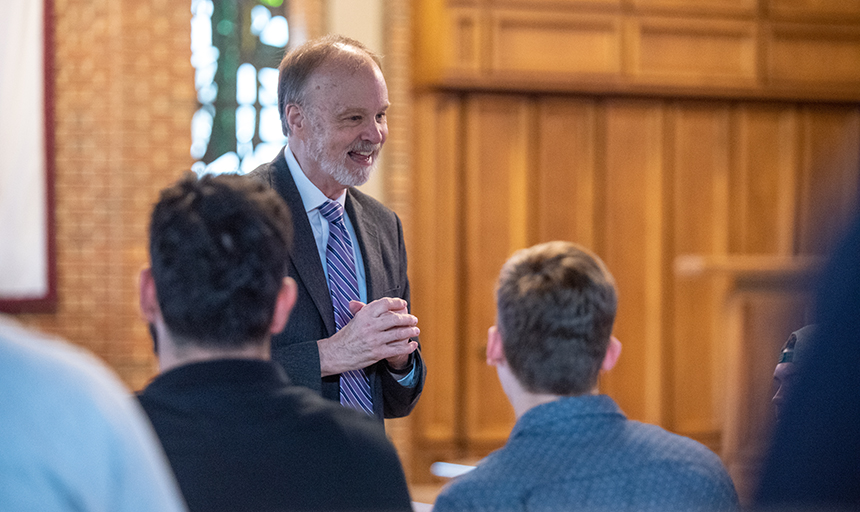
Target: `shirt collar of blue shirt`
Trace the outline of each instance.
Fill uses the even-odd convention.
[[[293,153],[287,144],[284,149],[285,157],[289,169],[303,202],[306,212],[310,212],[320,207],[323,203],[329,199],[321,190],[316,187],[305,174]],[[345,207],[346,190],[335,200]]]

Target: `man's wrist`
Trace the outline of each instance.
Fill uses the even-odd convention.
[[[406,363],[400,367],[396,367],[391,364],[388,359],[385,360],[386,368],[393,374],[402,377],[407,375],[412,369],[414,365],[414,353],[410,353],[406,359]]]
[[[330,361],[329,361],[326,343],[329,341],[329,337],[325,339],[317,340],[317,345],[319,357],[320,368],[321,376],[324,377],[337,374],[341,372],[333,371],[330,367]]]

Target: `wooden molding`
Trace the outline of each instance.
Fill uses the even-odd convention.
[[[479,2],[420,0],[416,25],[416,87],[425,90],[467,89],[484,91],[592,93],[803,101],[860,102],[860,7],[837,8],[823,2],[775,1],[766,9],[753,0],[591,0],[486,0]]]
[[[727,276],[744,283],[753,284],[758,283],[793,282],[800,286],[805,286],[820,270],[824,261],[822,257],[816,256],[788,256],[784,257],[769,255],[702,255],[689,254],[676,256],[674,264],[674,271],[677,276],[683,278],[690,278],[716,276]]]

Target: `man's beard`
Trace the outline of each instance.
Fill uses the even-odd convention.
[[[343,186],[360,186],[368,181],[371,173],[376,167],[376,156],[378,156],[379,145],[366,142],[359,142],[352,145],[346,152],[355,151],[366,152],[373,151],[377,152],[372,165],[368,167],[363,167],[356,171],[350,170],[346,165],[343,157],[339,158],[330,158],[326,152],[326,146],[328,138],[324,130],[317,126],[314,135],[309,142],[308,146],[310,158],[315,161],[326,174]]]

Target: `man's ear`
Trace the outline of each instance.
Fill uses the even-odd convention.
[[[501,336],[496,325],[490,327],[488,331],[488,337],[486,353],[487,357],[487,364],[491,366],[496,366],[506,361]]]
[[[277,297],[272,320],[269,330],[271,334],[278,334],[284,329],[289,318],[290,313],[297,299],[297,286],[294,280],[289,277],[283,277],[282,285]]]
[[[296,104],[288,104],[285,109],[285,114],[288,126],[289,126],[291,134],[295,133],[303,128],[306,118],[301,107]]]
[[[160,311],[155,284],[152,275],[151,268],[146,268],[141,271],[139,280],[140,294],[140,305],[141,313],[148,323],[154,324],[160,316]]]
[[[617,362],[622,350],[621,342],[613,336],[611,335],[605,356],[601,365],[601,371],[608,371],[612,369]]]

